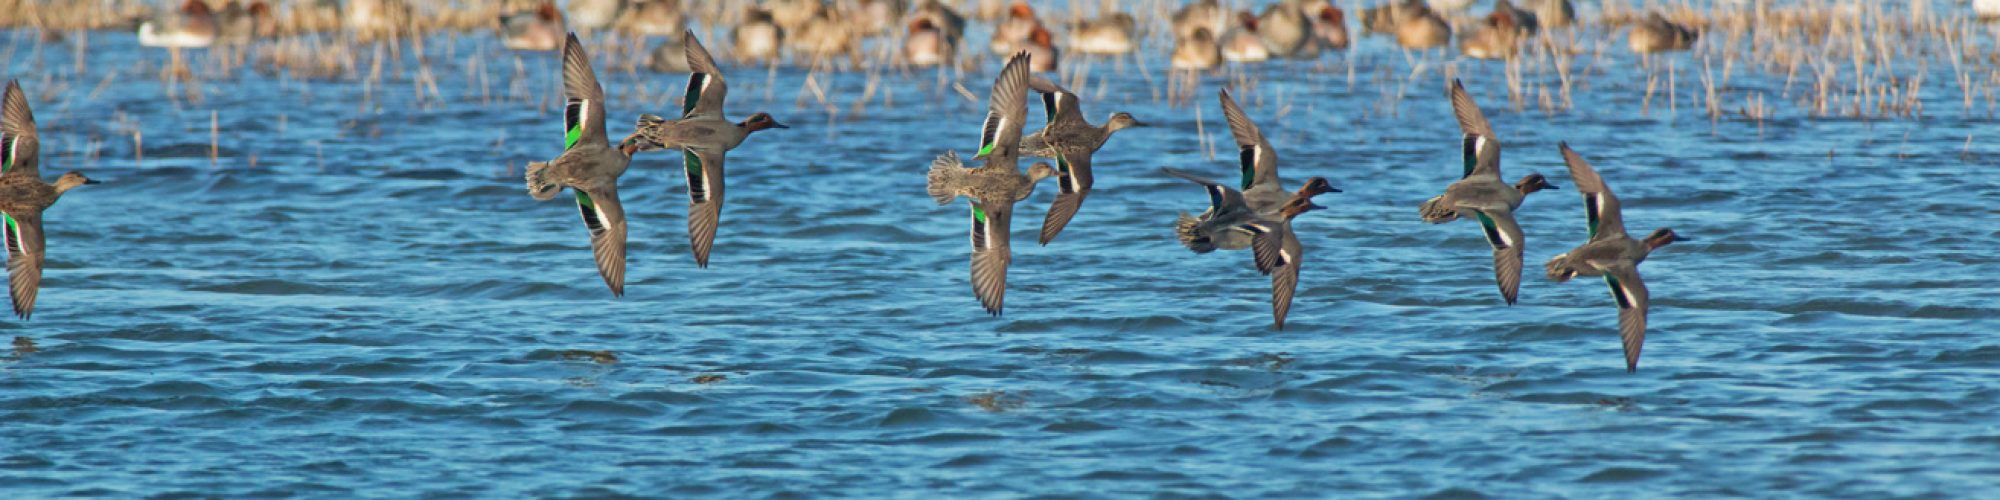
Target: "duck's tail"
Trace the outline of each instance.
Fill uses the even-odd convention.
[[[948,151],[935,159],[928,174],[927,187],[928,194],[941,206],[949,203],[958,196],[958,190],[966,171],[955,151]]]
[[[1424,222],[1435,224],[1453,222],[1459,218],[1457,211],[1443,203],[1444,195],[1439,195],[1424,202],[1420,207],[1420,213]]]
[[[1575,271],[1566,253],[1552,258],[1545,263],[1545,267],[1548,278],[1558,283],[1565,282],[1579,274]]]
[[[542,162],[530,162],[526,168],[526,186],[529,194],[537,200],[546,201],[554,198],[561,190],[562,186],[549,179],[549,171],[550,163]]]
[[[1201,221],[1183,211],[1176,222],[1176,235],[1183,245],[1199,255],[1212,252],[1218,248],[1209,236],[1200,230]]]

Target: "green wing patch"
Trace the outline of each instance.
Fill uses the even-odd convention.
[[[565,128],[565,150],[572,149],[581,138],[584,120],[589,101],[584,99],[571,99],[567,104],[564,112]]]
[[[1601,216],[1601,195],[1593,193],[1586,195],[1587,229],[1589,238],[1593,239],[1598,235]]]
[[[685,174],[687,181],[690,198],[693,203],[705,203],[707,199],[705,173],[699,156],[690,150],[683,148]]]
[[[1256,145],[1246,145],[1241,148],[1239,153],[1241,168],[1241,186],[1239,189],[1246,190],[1250,189],[1255,179],[1255,167],[1259,147]]]
[[[683,117],[691,114],[698,104],[709,77],[707,73],[695,73],[690,76],[690,80],[684,96]]]

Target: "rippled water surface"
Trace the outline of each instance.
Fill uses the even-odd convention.
[[[1336,492],[1462,496],[1682,494],[1993,495],[2000,486],[1999,252],[1994,114],[1934,82],[1922,120],[1807,119],[1788,101],[1783,77],[1742,69],[1731,85],[1782,103],[1768,120],[1710,119],[1697,107],[1699,55],[1677,55],[1675,100],[1659,94],[1642,115],[1647,73],[1608,36],[1600,59],[1581,59],[1575,109],[1545,113],[1534,96],[1509,104],[1502,64],[1411,56],[1368,38],[1350,55],[1270,64],[1242,72],[1242,101],[1274,142],[1289,180],[1324,174],[1343,190],[1297,221],[1308,255],[1287,330],[1271,330],[1267,284],[1243,251],[1194,256],[1172,239],[1173,216],[1206,203],[1201,190],[1156,173],[1167,165],[1227,178],[1235,169],[1213,92],[1232,78],[1210,75],[1189,104],[1167,103],[1160,42],[1143,63],[1094,61],[1081,91],[1091,120],[1125,109],[1156,126],[1122,133],[1097,158],[1097,191],[1054,245],[1031,244],[1052,186],[1022,204],[1005,316],[989,318],[969,293],[964,207],[937,207],[922,191],[930,157],[975,146],[982,108],[928,71],[820,74],[813,79],[833,102],[822,105],[801,70],[729,67],[733,116],[767,109],[795,128],[758,135],[730,156],[730,200],[710,269],[697,269],[687,251],[678,157],[648,154],[622,180],[631,233],[627,296],[613,299],[596,275],[573,205],[525,197],[519,169],[560,150],[553,55],[503,53],[488,35],[430,39],[428,76],[413,58],[384,64],[380,83],[251,73],[170,87],[154,78],[164,57],[120,33],[93,34],[82,74],[71,43],[37,47],[33,32],[7,32],[9,74],[27,86],[44,136],[44,177],[77,168],[106,183],[76,190],[47,213],[48,269],[34,320],[0,323],[17,348],[0,363],[0,488],[25,496],[186,493],[597,495],[877,494],[934,490],[958,495],[1121,494],[1318,497]],[[1519,306],[1506,307],[1492,287],[1489,250],[1472,224],[1423,225],[1415,206],[1457,177],[1457,131],[1443,97],[1447,71],[1466,80],[1506,141],[1509,177],[1537,170],[1570,187],[1555,144],[1566,140],[1594,162],[1619,195],[1634,233],[1667,225],[1696,240],[1663,249],[1643,266],[1654,304],[1641,371],[1624,371],[1610,299],[1599,282],[1548,283],[1537,264],[1584,239],[1576,191],[1536,194],[1522,208],[1530,271]],[[629,56],[598,47],[616,135],[636,113],[675,110],[684,76],[625,70]],[[962,80],[983,101],[995,63]],[[219,131],[219,159],[209,160],[211,110]]]

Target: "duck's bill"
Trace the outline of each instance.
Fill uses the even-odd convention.
[[[792,128],[788,126],[775,120],[771,120],[769,126],[772,128],[783,129],[787,129]]]
[[[1692,238],[1687,237],[1676,234],[1672,237],[1671,241],[1680,242],[1692,241]]]
[[[88,185],[93,184],[100,184],[103,182],[98,180],[93,179],[89,179],[84,181],[84,184]]]
[[[1317,204],[1310,203],[1308,205],[1309,209],[1318,210],[1323,210],[1328,208]]]

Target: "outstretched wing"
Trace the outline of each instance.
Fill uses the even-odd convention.
[[[1498,177],[1500,142],[1487,119],[1477,105],[1458,80],[1454,79],[1449,95],[1454,114],[1465,137],[1466,176],[1489,174]],[[1487,147],[1491,149],[1491,162],[1485,160]],[[1472,136],[1478,136],[1482,138],[1475,147]]]
[[[1591,165],[1565,143],[1560,143],[1559,146],[1570,173],[1572,181],[1582,195],[1586,211],[1589,237],[1593,241],[1605,238],[1627,237],[1622,223],[1621,206],[1619,201]]]
[[[1084,120],[1079,109],[1079,98],[1073,93],[1048,80],[1038,76],[1031,76],[1030,88],[1042,94],[1042,101],[1048,123],[1079,121]]]
[[[1590,263],[1604,272],[1604,278],[1619,309],[1619,330],[1629,373],[1635,371],[1644,342],[1649,302],[1649,293],[1635,265],[1629,262],[1621,262],[1610,265],[1604,265],[1594,262]]]
[[[10,295],[14,311],[23,321],[30,318],[38,293],[45,253],[43,232],[39,213],[0,213],[0,230],[4,230],[5,245],[7,250],[7,265],[10,281]]]
[[[0,101],[0,176],[24,176],[38,179],[38,138],[35,122],[27,101],[17,81],[10,80]]]
[[[1046,245],[1062,231],[1078,211],[1083,200],[1088,196],[1093,183],[1090,167],[1091,155],[1069,155],[1057,151],[1057,168],[1068,175],[1057,178],[1059,192],[1046,215],[1039,237],[1040,244]]]
[[[683,117],[706,116],[720,118],[724,117],[724,102],[726,98],[727,88],[723,75],[710,54],[691,31],[684,31],[683,40],[687,59],[691,73],[685,95]]]
[[[589,233],[595,260],[601,275],[615,296],[622,296],[625,270],[625,251],[627,235],[627,222],[614,185],[596,189],[574,189],[580,215]]]
[[[1001,164],[1011,165],[1017,159],[1026,112],[1026,95],[1029,78],[1029,55],[1025,52],[1018,52],[1010,59],[995,82],[989,102],[989,112],[982,125],[980,147],[974,158],[985,158],[988,165]]]
[[[1291,301],[1296,289],[1302,254],[1302,249],[1288,222],[1276,222],[1260,221],[1244,225],[1253,235],[1251,248],[1258,270],[1272,277],[1272,302],[1276,329],[1282,329]]]
[[[684,168],[688,184],[689,204],[687,219],[688,232],[692,252],[699,267],[706,268],[719,223],[719,217],[724,198],[724,162],[727,156],[723,153],[684,147]]]
[[[1239,147],[1241,175],[1240,189],[1247,190],[1256,185],[1278,182],[1275,152],[1256,124],[1250,120],[1247,115],[1233,99],[1228,90],[1224,89],[1220,93],[1220,102],[1235,141]]]
[[[1001,315],[1005,292],[1006,272],[1011,259],[1009,236],[1012,203],[987,203],[976,200],[972,205],[970,238],[972,247],[971,262],[971,282],[975,294],[989,314],[996,316]]]
[[[1503,297],[1510,306],[1516,303],[1522,273],[1524,237],[1521,230],[1510,211],[1499,209],[1480,209],[1476,213],[1483,230],[1493,249],[1494,267],[1496,281]]]
[[[596,77],[584,48],[573,32],[568,35],[563,50],[563,81],[566,102],[564,112],[565,150],[572,148],[579,144],[608,145],[605,126],[604,93]]]
[[[1171,168],[1161,168],[1162,173],[1203,185],[1210,197],[1210,207],[1211,213],[1221,213],[1227,210],[1247,209],[1246,203],[1240,191],[1212,180],[1195,175],[1191,173]]]

